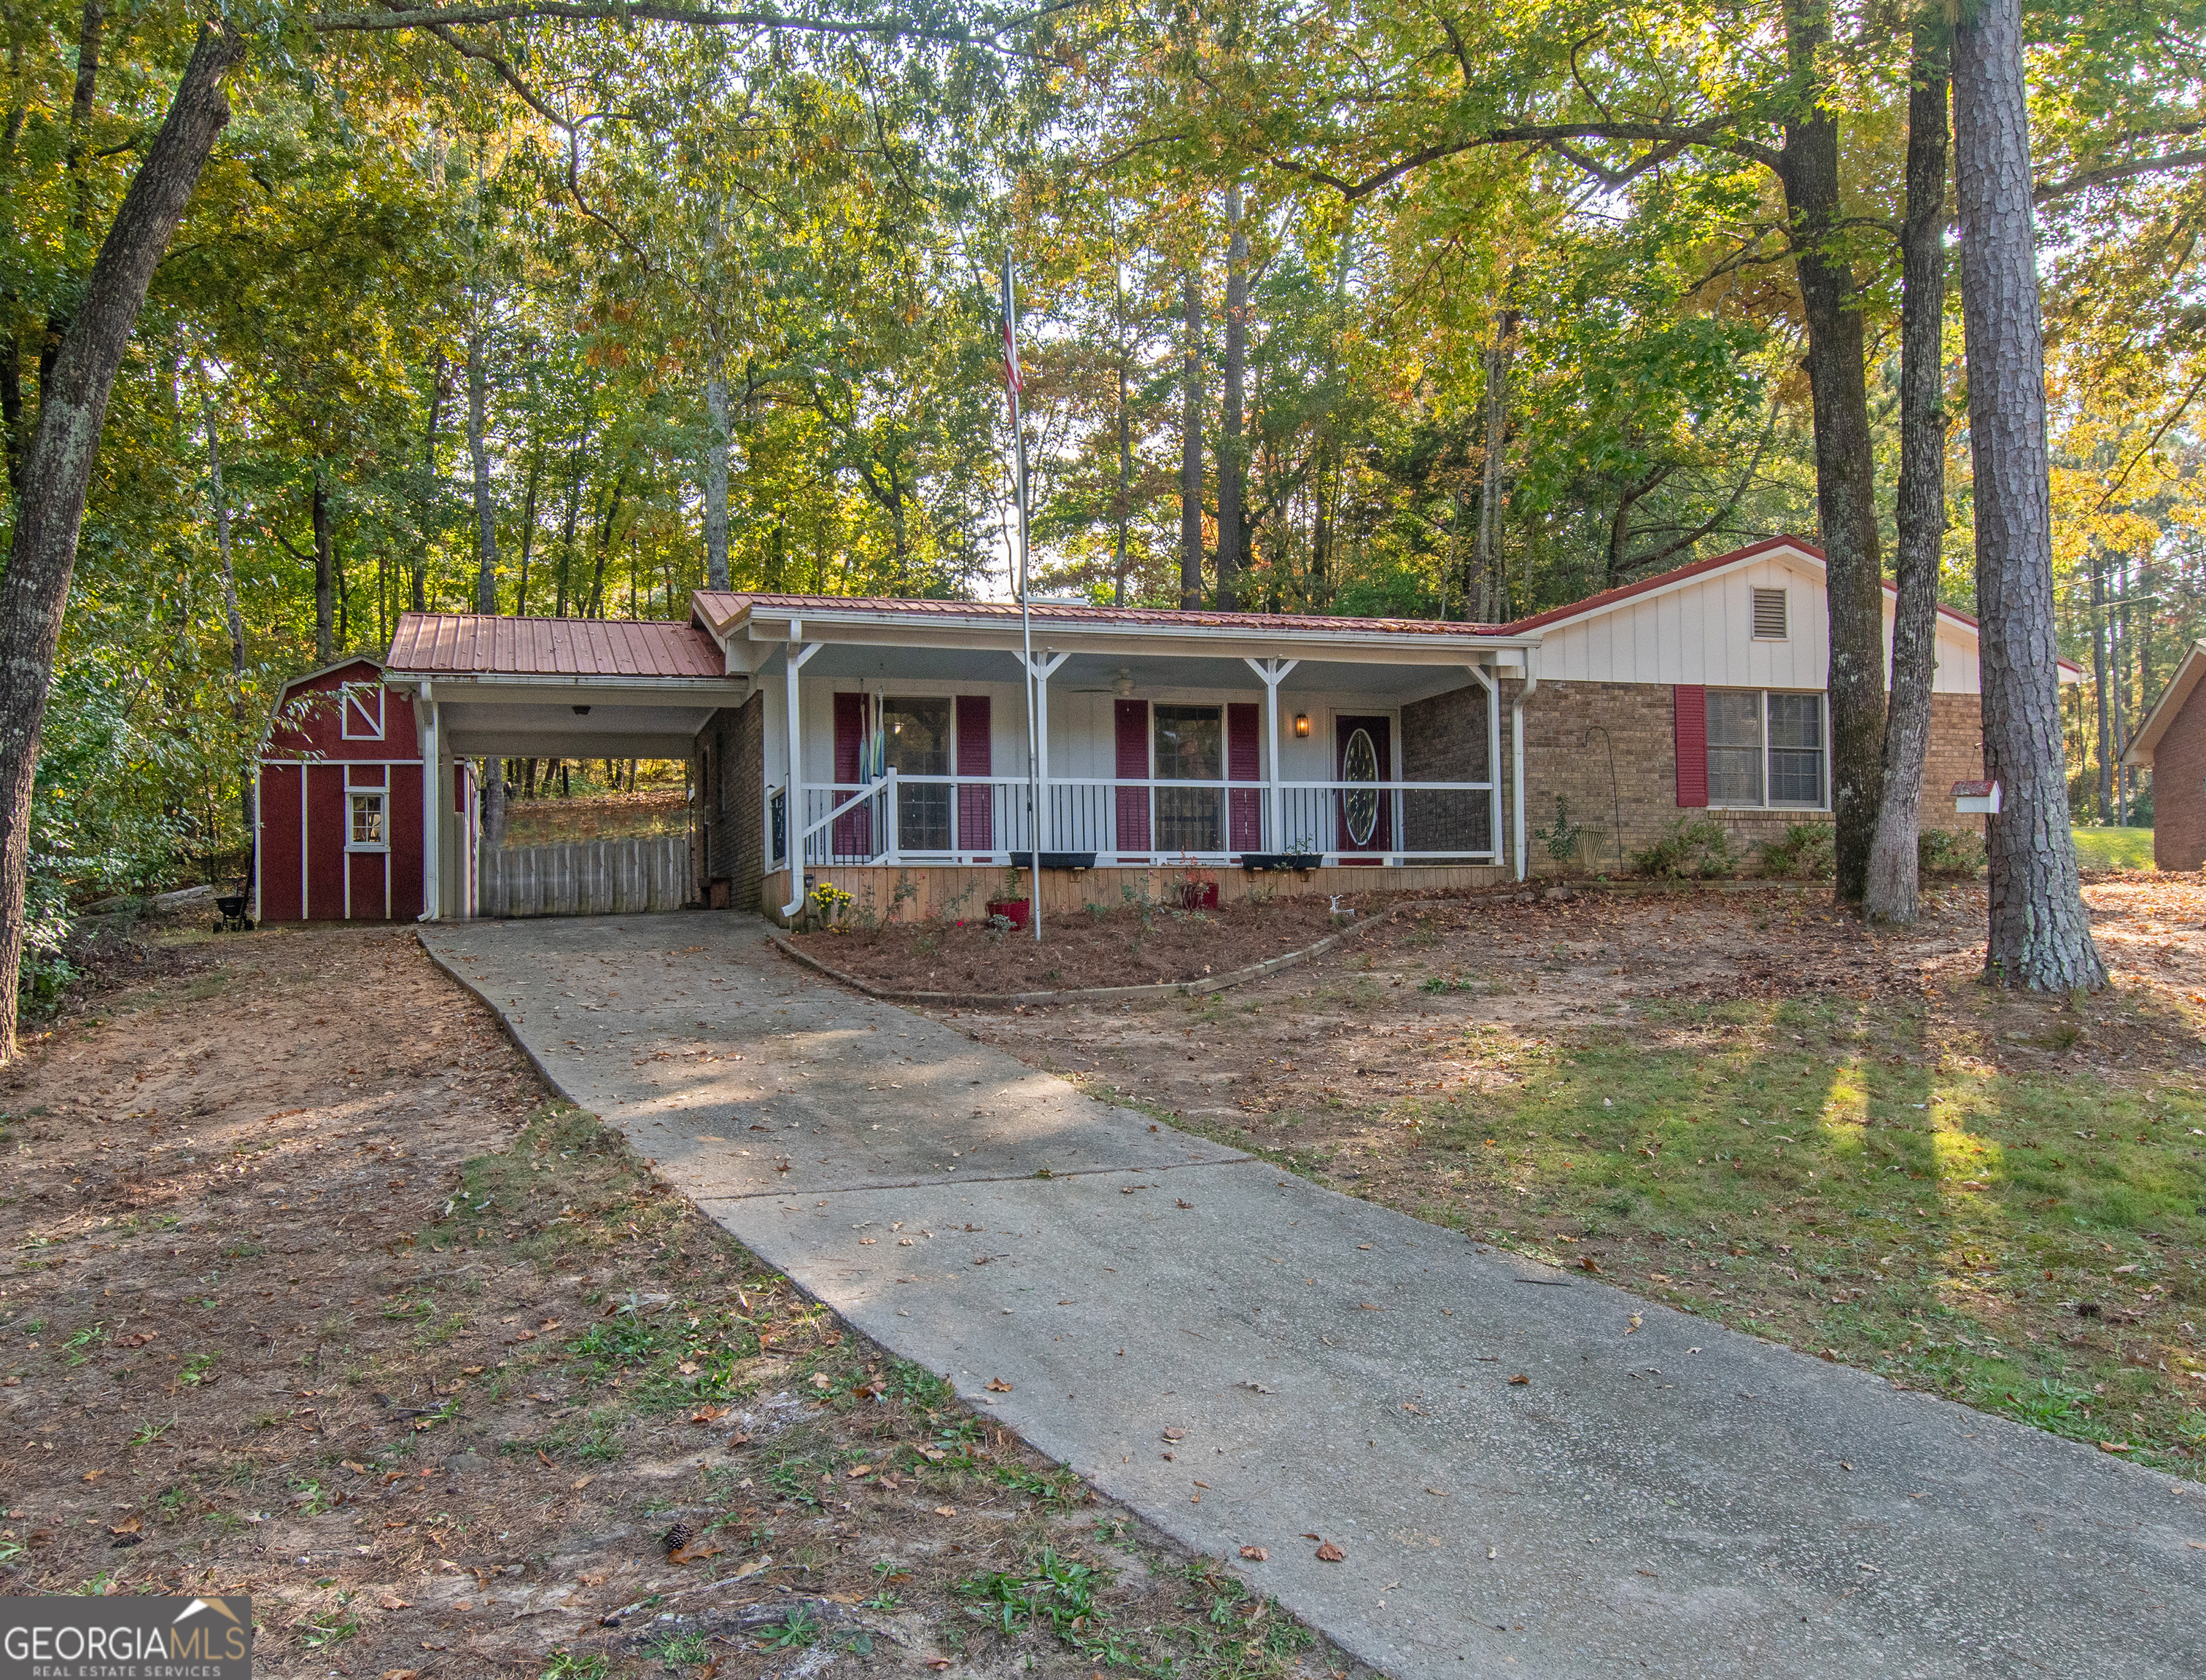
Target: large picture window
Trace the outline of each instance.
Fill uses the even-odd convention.
[[[1714,807],[1821,809],[1827,804],[1823,700],[1821,694],[1711,688],[1707,693],[1708,803]]]
[[[950,698],[888,698],[881,704],[885,768],[894,768],[899,776],[948,777],[952,773],[952,701]],[[946,783],[900,783],[897,788],[897,835],[898,849],[909,852],[949,851],[951,848],[951,787]]]
[[[1159,781],[1223,782],[1225,773],[1221,706],[1160,704],[1153,706],[1155,777]],[[1222,791],[1215,787],[1174,789],[1160,787],[1154,795],[1158,849],[1171,853],[1211,853],[1223,850]]]

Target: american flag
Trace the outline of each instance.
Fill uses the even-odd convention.
[[[1002,273],[1000,320],[1003,344],[1005,376],[1008,393],[1015,397],[1023,392],[1023,382],[1017,349],[1012,271],[1008,258]]]

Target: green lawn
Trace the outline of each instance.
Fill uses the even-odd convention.
[[[2132,827],[2078,827],[2072,830],[2081,868],[2089,871],[2154,868],[2153,829]]]
[[[1439,1115],[1432,1159],[1446,1187],[1416,1210],[1502,1246],[1531,1249],[1566,1266],[1586,1255],[1625,1287],[1865,1368],[2196,1477],[2206,1445],[2206,1385],[2189,1373],[2201,1363],[2195,1320],[2206,1315],[2206,1103],[2187,1081],[2119,1085],[2086,1073],[2003,1073],[1986,1063],[1983,1045],[1947,1040],[1907,1010],[1803,1000],[1651,1009],[1657,1032],[1599,1033],[1512,1057],[1517,1083],[1473,1118]],[[2079,1028],[2056,1016],[2048,1024],[2054,1039]]]

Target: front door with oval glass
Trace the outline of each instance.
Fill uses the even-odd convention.
[[[1392,779],[1391,720],[1386,717],[1342,716],[1336,718],[1336,780],[1343,785],[1338,794],[1333,850],[1343,855],[1386,853],[1392,846],[1392,793],[1382,785]],[[1364,861],[1350,856],[1344,861]]]

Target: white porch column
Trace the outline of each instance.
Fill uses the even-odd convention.
[[[1277,692],[1279,685],[1300,661],[1297,659],[1262,659],[1244,656],[1244,662],[1265,685],[1266,731],[1269,744],[1266,780],[1269,850],[1284,853],[1288,847],[1284,831],[1280,768],[1280,742]]]
[[[821,644],[801,644],[802,620],[791,619],[789,641],[785,649],[785,698],[787,760],[784,797],[786,815],[787,866],[790,878],[791,900],[781,908],[784,917],[794,915],[802,905],[804,895],[802,861],[805,814],[802,801],[800,670],[819,650]]]
[[[1070,656],[1066,652],[1048,653],[1034,658],[1028,669],[1033,688],[1035,724],[1035,761],[1034,772],[1037,788],[1037,807],[1030,841],[1036,874],[1034,891],[1038,899],[1040,857],[1049,827],[1050,793],[1048,777],[1048,727],[1047,680]]]
[[[438,920],[441,910],[441,828],[443,781],[441,771],[442,745],[439,715],[431,682],[423,682],[420,693],[427,712],[422,736],[423,765],[424,909],[418,920]],[[302,897],[302,916],[306,910]]]

